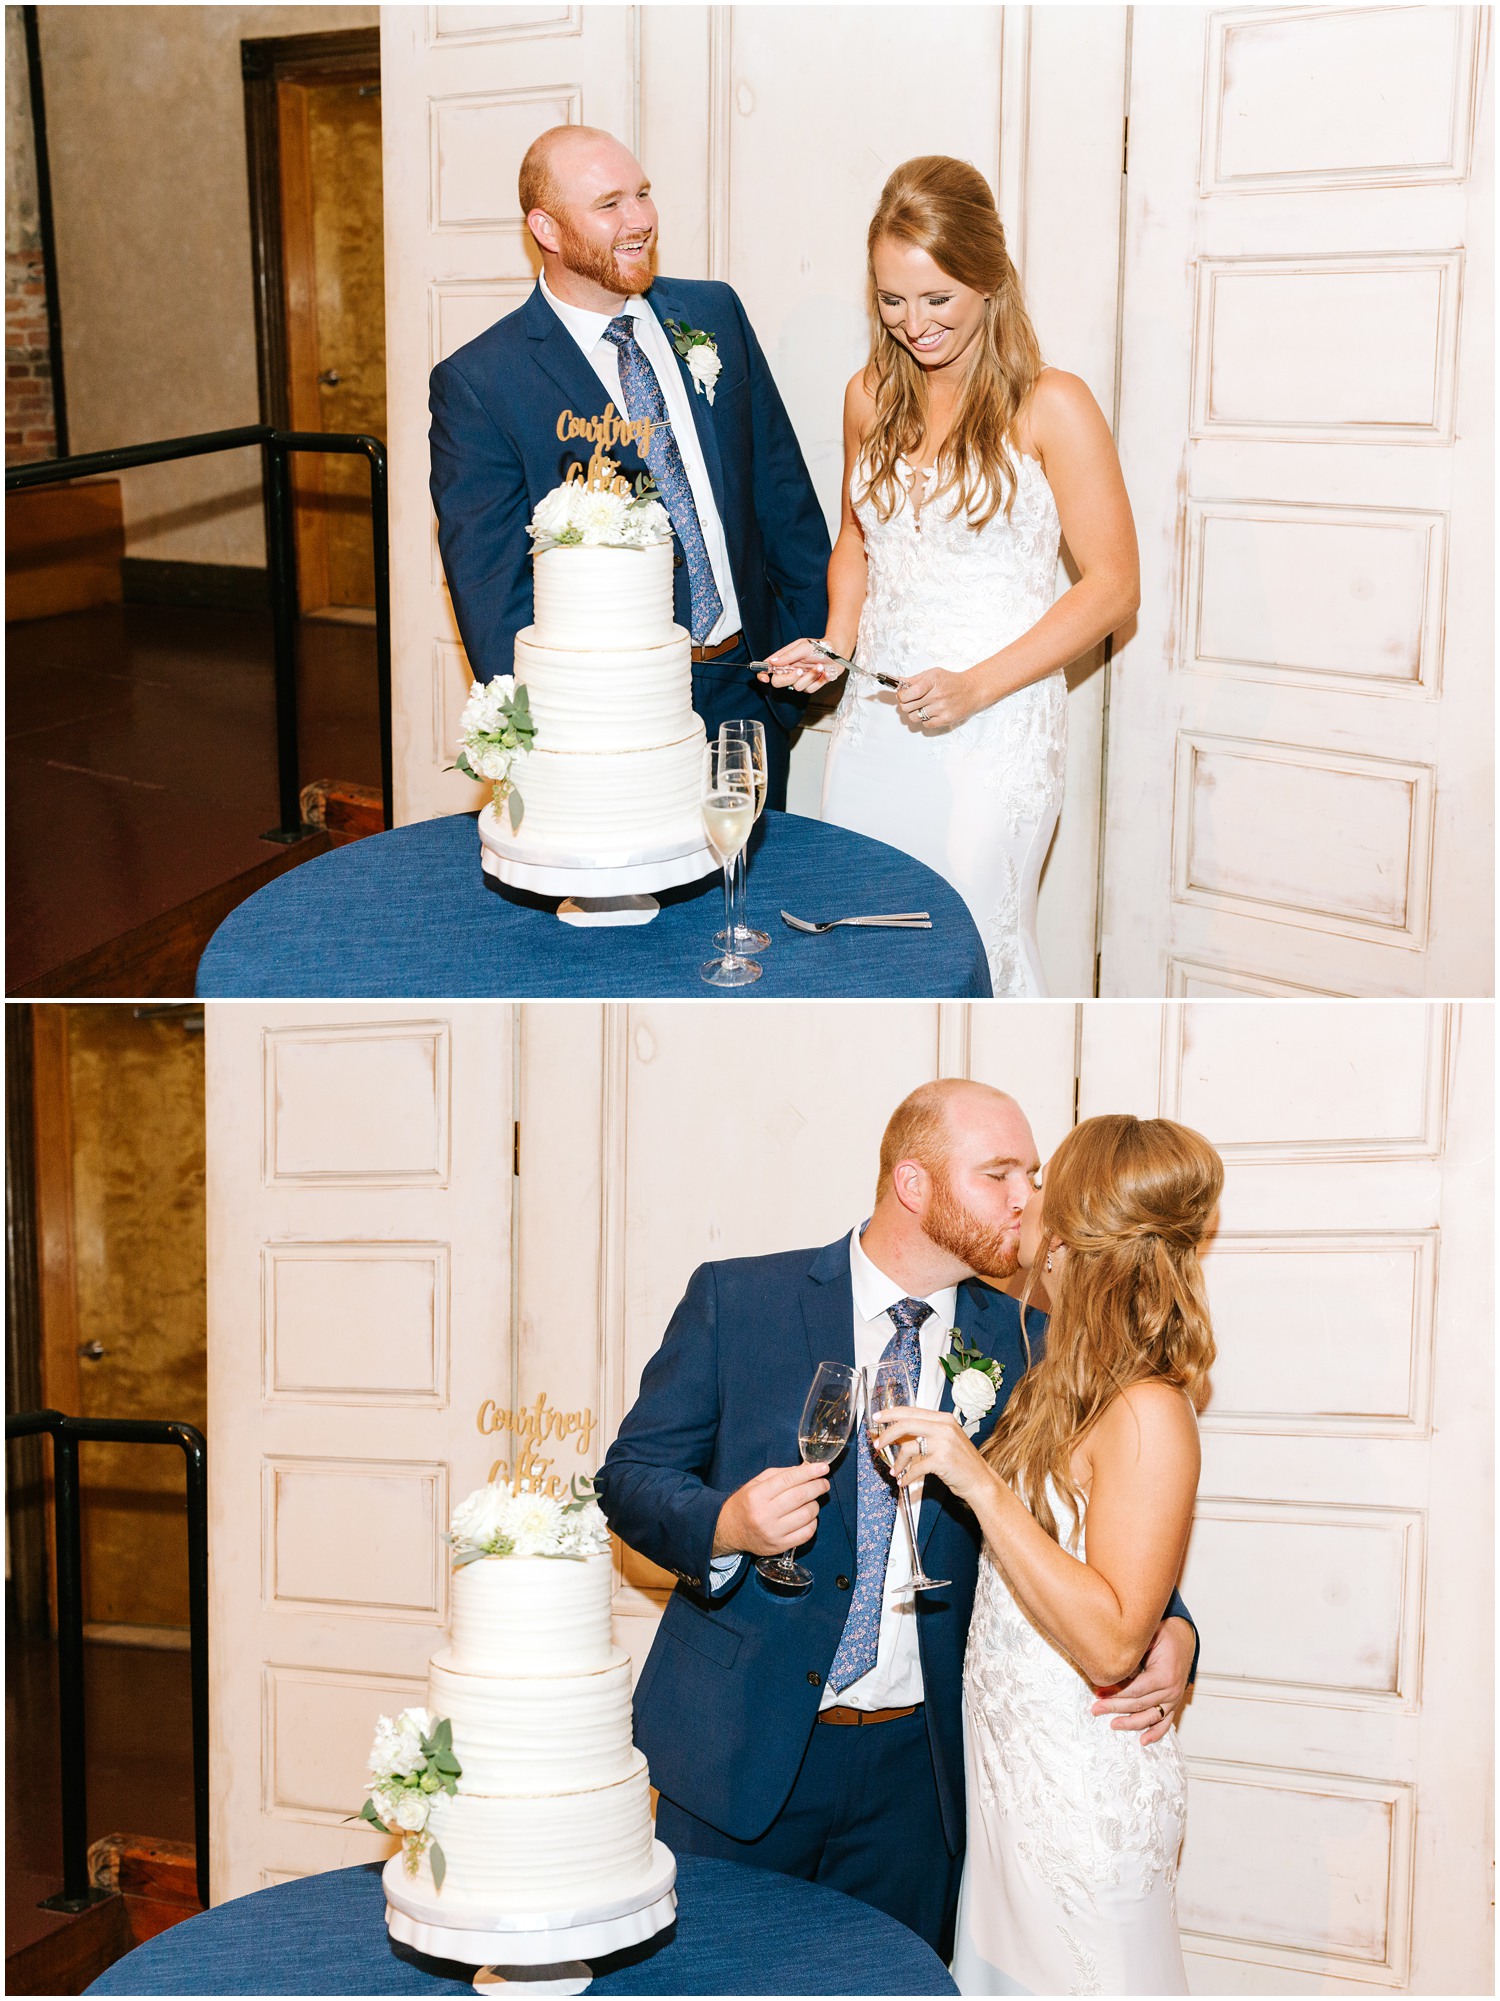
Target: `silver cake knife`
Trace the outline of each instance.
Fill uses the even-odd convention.
[[[885,688],[896,689],[900,684],[899,678],[864,667],[838,654],[820,641],[814,640],[807,642],[826,658],[842,666],[854,677],[872,681]],[[748,663],[750,671],[774,673],[778,670],[770,663],[762,661],[753,661]]]

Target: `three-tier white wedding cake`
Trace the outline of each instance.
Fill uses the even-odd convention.
[[[705,727],[692,708],[690,635],[673,622],[673,550],[665,512],[651,502],[663,535],[636,547],[548,543],[549,505],[566,495],[575,505],[618,502],[614,494],[579,494],[577,487],[543,497],[533,523],[534,622],[516,635],[514,680],[527,691],[536,741],[514,770],[524,803],[524,818],[507,840],[518,857],[561,853],[605,861],[703,844],[700,799]]]
[[[411,1886],[453,1925],[537,1917],[626,1897],[652,1875],[653,1844],[647,1763],[632,1741],[630,1658],[612,1643],[609,1537],[595,1506],[564,1513],[557,1503],[499,1486],[479,1490],[456,1511],[449,1643],[430,1660],[427,1724],[448,1720],[457,1787],[430,1795],[425,1835],[413,1841]],[[564,1546],[550,1555],[518,1553],[550,1544]],[[508,1553],[473,1554],[486,1541]]]

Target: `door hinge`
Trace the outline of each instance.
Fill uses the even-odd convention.
[[[512,1170],[513,1178],[519,1178],[520,1170],[521,1146],[521,1132],[520,1121],[513,1121],[513,1159]]]
[[[1128,173],[1129,119],[1127,114],[1123,121],[1122,158],[1122,175]]]

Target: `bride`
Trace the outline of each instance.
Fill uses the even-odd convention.
[[[993,199],[981,173],[958,159],[928,155],[900,165],[888,179],[867,236],[872,353],[845,391],[843,520],[829,566],[827,646],[860,666],[900,679],[897,690],[851,675],[834,723],[823,786],[822,817],[900,847],[940,872],[964,897],[984,940],[995,994],[1040,995],[1046,991],[1033,933],[1039,876],[1063,800],[1066,699],[1063,669],[1123,624],[1139,602],[1134,527],[1109,427],[1080,378],[1043,365]],[[776,686],[812,690],[840,672],[804,637],[768,656]],[[1054,603],[1060,529],[1081,575]]]
[[[1044,1357],[1021,1378],[981,1455],[949,1414],[906,1409],[885,1413],[886,1435],[906,1440],[895,1464],[901,1479],[915,1458],[972,1507],[985,1538],[965,1664],[967,1841],[952,1972],[963,1994],[1151,1994],[1188,1992],[1175,1915],[1175,1867],[1185,1819],[1185,1782],[1174,1730],[1145,1745],[1092,1714],[1096,1687],[1117,1684],[1135,1670],[1172,1590],[1186,1545],[1200,1467],[1196,1419],[1215,1352],[1198,1255],[1222,1190],[1222,1161],[1202,1136],[1174,1122],[1113,1115],[1085,1120],[1060,1145],[1022,1216],[1020,1253],[1029,1292],[1042,1264],[1051,1301]]]

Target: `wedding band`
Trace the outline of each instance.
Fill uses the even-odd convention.
[[[1166,1720],[1168,1714],[1168,1710],[1164,1704],[1158,1704],[1159,1720]]]
[[[919,707],[917,710],[918,717],[925,722],[930,720],[928,712],[925,707]]]
[[[927,1452],[927,1441],[925,1436],[918,1439],[918,1453],[924,1456]]]

